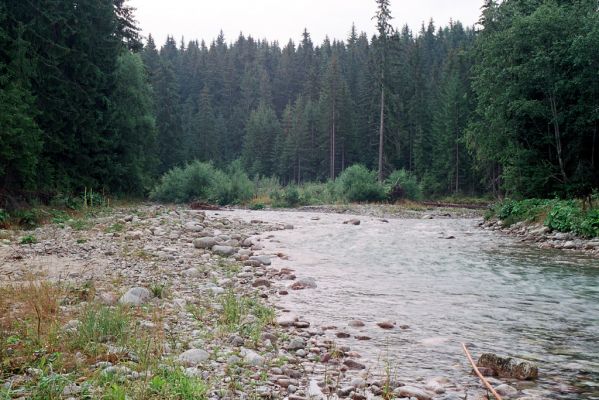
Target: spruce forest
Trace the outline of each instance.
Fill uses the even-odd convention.
[[[431,21],[416,32],[395,25],[402,17],[389,14],[389,0],[377,0],[378,12],[372,20],[379,32],[371,38],[349,26],[346,41],[313,42],[307,29],[298,42],[278,43],[242,35],[229,39],[221,33],[213,41],[169,39],[159,44],[150,36],[142,39],[133,9],[123,0],[0,1],[0,196],[3,204],[34,198],[45,200],[66,193],[82,192],[86,188],[122,196],[146,196],[164,173],[197,160],[223,170],[239,167],[251,178],[272,176],[285,185],[334,180],[351,165],[360,164],[378,173],[381,180],[399,169],[415,178],[427,197],[457,194],[525,197],[586,196],[599,186],[599,16],[597,0],[488,0],[482,9],[479,24],[471,28],[455,21],[441,28]]]

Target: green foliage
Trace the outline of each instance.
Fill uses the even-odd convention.
[[[503,188],[511,195],[525,197],[558,195],[568,197],[584,195],[599,185],[596,142],[598,109],[596,100],[599,87],[599,79],[596,74],[597,66],[599,38],[599,18],[596,1],[559,2],[555,1],[540,1],[524,2],[514,1],[489,4],[487,8],[484,28],[477,40],[476,55],[477,62],[473,71],[473,87],[477,100],[475,117],[471,120],[466,139],[478,158],[479,167],[502,177]]]
[[[378,182],[376,172],[368,170],[365,166],[357,164],[346,169],[338,178],[336,182],[338,192],[345,200],[353,202],[379,201],[385,199],[385,191],[382,185]]]
[[[98,305],[88,305],[84,311],[80,319],[81,323],[74,335],[71,342],[72,345],[79,349],[84,349],[93,354],[99,350],[99,344],[108,342],[116,344],[121,344],[126,342],[130,334],[129,325],[130,320],[124,309],[119,307],[114,308]]]
[[[12,212],[11,217],[17,224],[25,229],[32,229],[39,225],[41,217],[38,209],[33,208],[31,209],[22,209],[16,210]]]
[[[251,199],[253,195],[253,185],[247,174],[242,169],[241,163],[238,159],[228,167],[226,173],[216,170],[217,179],[215,180],[217,183],[214,187],[213,197],[220,205],[245,203]]]
[[[10,217],[9,213],[5,210],[0,208],[0,227],[6,226],[4,225],[7,224],[10,218]]]
[[[109,186],[115,191],[135,195],[143,195],[150,189],[158,161],[155,155],[156,147],[156,124],[153,109],[152,89],[148,81],[143,63],[139,55],[124,51],[118,58],[115,76],[116,86],[112,96],[110,115],[112,120],[112,127],[115,132],[115,152],[118,156],[111,165]]]
[[[149,383],[149,390],[151,394],[165,400],[206,400],[208,397],[208,385],[199,378],[187,376],[181,369],[173,367],[168,368],[162,368],[159,373],[152,378]]]
[[[160,182],[151,193],[150,197],[154,200],[179,203],[194,200],[212,200],[212,195],[211,190],[215,185],[216,171],[212,164],[195,161],[189,164],[184,168],[176,167],[168,172],[161,178]]]
[[[243,150],[242,160],[247,171],[252,175],[260,175],[264,176],[271,175],[274,170],[274,144],[276,140],[282,133],[281,125],[274,110],[265,103],[261,103],[257,110],[252,112],[247,123],[246,134]]]
[[[494,216],[502,220],[506,226],[522,221],[529,222],[540,222],[554,231],[565,232],[572,232],[581,236],[590,238],[599,236],[599,211],[595,208],[587,209],[583,208],[581,201],[575,200],[564,200],[526,199],[521,201],[507,200],[494,206],[488,218]]]
[[[279,190],[273,191],[270,196],[272,201],[272,207],[291,208],[296,207],[302,204],[303,200],[300,196],[300,191],[296,185],[291,185]]]
[[[37,243],[37,238],[33,235],[27,235],[23,237],[22,237],[20,241],[20,244],[23,245],[29,244],[33,244]]]
[[[253,195],[252,189],[253,185],[246,174],[242,171],[239,163],[235,163],[230,166],[227,173],[217,169],[210,163],[195,161],[182,168],[176,167],[162,177],[159,184],[154,188],[150,195],[153,200],[180,203],[198,200],[223,204],[234,204],[248,201]]]
[[[416,177],[408,171],[401,169],[392,172],[390,176],[385,181],[385,188],[388,196],[392,195],[398,188],[401,193],[398,192],[399,198],[403,198],[416,201],[422,199],[422,189]]]

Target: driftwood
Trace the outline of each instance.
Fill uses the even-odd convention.
[[[452,203],[432,202],[421,202],[422,205],[433,207],[446,208],[452,208],[475,209],[488,209],[489,207],[488,205],[480,204],[456,204]]]
[[[465,344],[463,343],[462,342],[462,346],[465,353],[477,376],[481,379],[482,383],[486,386],[488,390],[490,390],[497,400],[502,400],[502,398],[495,390],[492,386],[485,378],[479,370],[471,356]]]
[[[207,203],[203,202],[195,201],[190,204],[190,208],[193,210],[205,210],[214,211],[221,210],[221,207]]]

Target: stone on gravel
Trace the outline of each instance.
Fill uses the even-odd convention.
[[[265,358],[254,351],[249,349],[242,349],[240,353],[243,357],[245,363],[254,366],[259,366],[264,364],[265,362]]]
[[[346,367],[352,370],[359,370],[364,369],[367,367],[366,366],[360,363],[350,359],[346,360],[343,363]]]
[[[311,380],[307,391],[308,398],[311,400],[323,400],[326,398],[324,394],[318,385],[318,384],[315,380]]]
[[[343,224],[358,225],[360,225],[361,221],[358,219],[349,219],[351,220],[344,221]]]
[[[217,254],[223,256],[230,256],[234,254],[235,254],[235,248],[228,246],[226,246],[216,245],[212,247],[212,251]]]
[[[216,245],[216,239],[213,237],[201,237],[203,238],[198,238],[193,240],[193,244],[195,248],[200,249],[209,249]]]
[[[198,224],[194,222],[189,222],[184,225],[186,230],[194,232],[200,232],[204,230],[204,226]]]
[[[288,327],[292,325],[297,321],[297,317],[296,317],[292,315],[284,315],[276,319],[277,324],[282,327]]]
[[[140,240],[143,235],[144,234],[140,231],[131,231],[126,233],[125,238],[128,240]]]
[[[515,388],[509,385],[505,384],[500,384],[502,385],[497,386],[494,388],[500,396],[511,397],[518,395],[518,390]]]
[[[297,350],[305,348],[306,344],[303,338],[294,338],[289,342],[288,347],[287,345],[288,350]]]
[[[260,279],[256,279],[252,284],[253,287],[262,287],[260,286],[267,287],[267,288],[271,286],[271,282],[267,279],[263,278],[258,278]]]
[[[208,360],[210,356],[209,353],[202,349],[190,349],[179,355],[178,361],[185,366],[190,367],[195,367]]]
[[[411,398],[413,397],[419,400],[431,400],[433,397],[423,390],[415,387],[409,386],[402,386],[394,390],[394,394],[401,398]]]
[[[269,256],[263,255],[259,255],[261,256],[251,256],[250,259],[252,261],[258,261],[260,264],[265,265],[271,265],[271,260]]]
[[[145,288],[141,287],[135,287],[130,289],[119,299],[119,303],[124,304],[138,306],[146,302],[151,298],[151,294],[149,290]]]

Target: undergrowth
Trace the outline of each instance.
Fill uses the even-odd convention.
[[[563,232],[571,232],[582,237],[590,238],[599,237],[599,196],[596,194],[588,200],[533,199],[519,200],[507,200],[497,204],[490,210],[486,216],[488,218],[496,217],[503,221],[505,226],[510,226],[518,222],[540,223],[554,231]]]

